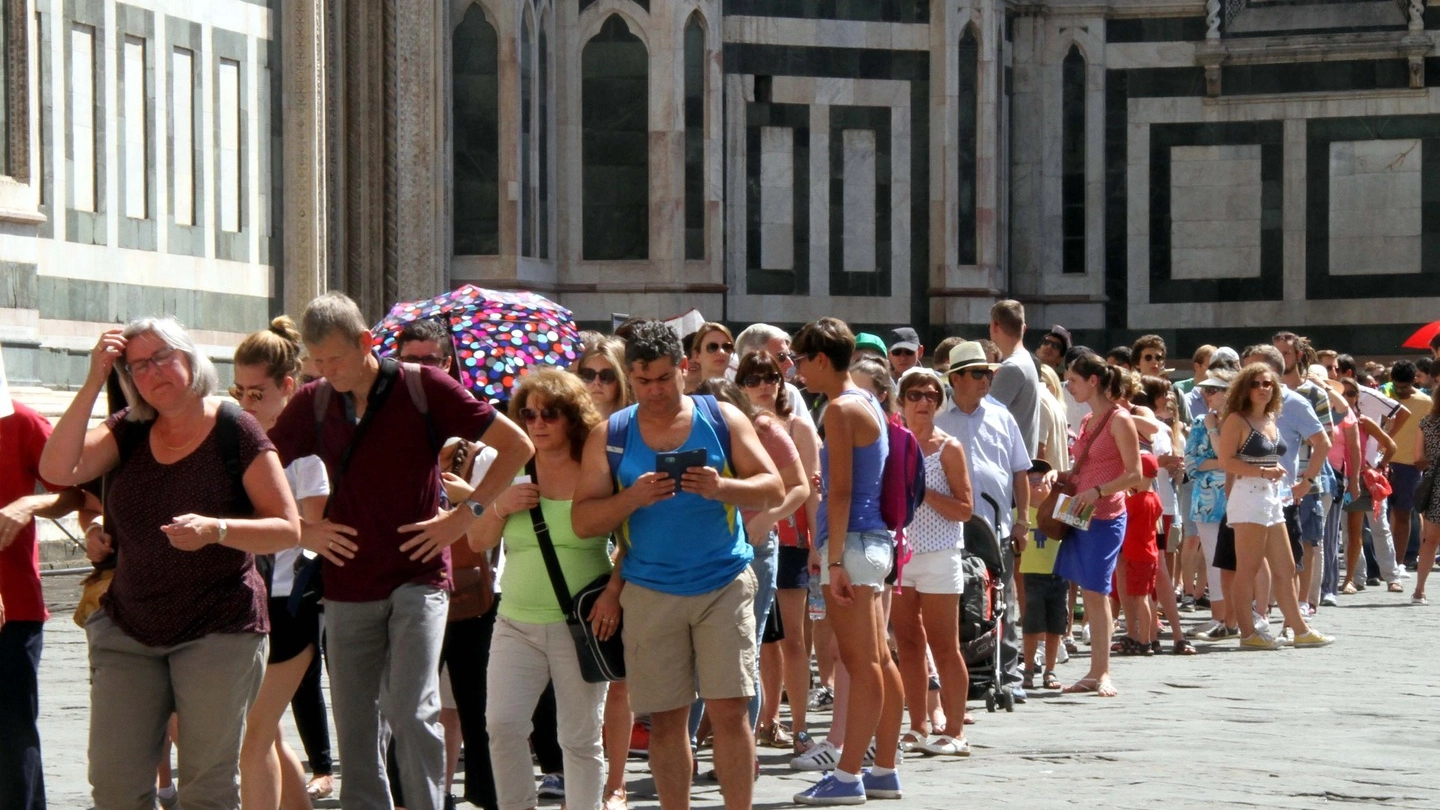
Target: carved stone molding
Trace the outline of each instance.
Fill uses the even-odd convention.
[[[325,0],[297,0],[282,5],[282,77],[284,92],[282,99],[283,191],[284,242],[282,280],[283,308],[296,316],[310,299],[329,288],[328,209],[327,163],[328,159],[327,116],[329,105],[325,72],[327,53]]]
[[[5,81],[8,86],[0,89],[0,97],[7,105],[6,116],[8,159],[0,168],[9,170],[0,172],[21,183],[28,183],[30,178],[29,131],[29,21],[30,17],[28,0],[15,0],[3,6],[7,12],[0,23],[5,29],[6,52],[3,56],[6,62]]]

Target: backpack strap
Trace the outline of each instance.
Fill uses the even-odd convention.
[[[610,416],[607,425],[606,454],[614,490],[617,494],[621,488],[619,476],[619,471],[628,439],[628,434],[635,412],[635,405],[618,410]]]
[[[713,395],[704,394],[691,396],[696,406],[705,413],[707,420],[713,427],[721,444],[726,465],[733,476],[732,449],[730,430],[717,400]]]
[[[226,401],[221,404],[217,412],[215,429],[221,457],[232,483],[232,495],[231,512],[237,516],[254,514],[254,507],[245,489],[243,480],[245,472],[240,456],[239,419],[242,412],[238,405],[232,402]]]
[[[423,385],[423,379],[420,364],[406,362],[400,364],[408,391],[412,402],[424,419],[426,427],[427,437],[432,453],[437,455],[442,447],[435,429],[428,405],[428,398]]]

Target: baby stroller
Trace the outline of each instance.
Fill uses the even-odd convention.
[[[977,511],[964,526],[964,551],[962,559],[965,580],[960,612],[960,636],[962,653],[970,674],[969,699],[984,698],[987,711],[994,712],[998,708],[1014,712],[1014,699],[1011,687],[1002,683],[1001,672],[1000,642],[1007,614],[1004,585],[1008,578],[1001,547],[992,523],[985,520]],[[990,495],[981,495],[998,522],[1000,507]]]

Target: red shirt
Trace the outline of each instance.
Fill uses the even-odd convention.
[[[305,455],[318,455],[324,462],[333,484],[329,520],[357,529],[358,552],[342,567],[324,562],[324,595],[327,600],[354,602],[384,600],[400,585],[415,583],[448,588],[449,550],[427,563],[414,561],[398,547],[416,535],[412,532],[400,533],[399,526],[433,518],[439,510],[440,477],[436,452],[430,445],[424,418],[409,395],[402,367],[381,409],[368,416],[372,421],[352,455],[346,474],[339,476],[339,462],[357,427],[346,415],[346,394],[332,393],[325,415],[322,440],[317,448],[314,407],[318,381],[305,386],[292,399],[269,434],[285,464]],[[435,434],[440,441],[455,436],[476,440],[486,432],[496,416],[491,405],[473,398],[459,383],[440,371],[422,366],[422,380]]]
[[[41,454],[51,432],[51,425],[46,418],[15,400],[13,414],[0,420],[0,506],[8,505],[19,498],[36,494],[37,482],[52,490],[57,489],[39,479],[38,466]],[[45,621],[49,617],[42,594],[35,526],[33,522],[21,529],[13,542],[0,553],[0,598],[4,602],[6,621]]]

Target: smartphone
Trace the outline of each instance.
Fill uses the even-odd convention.
[[[532,478],[527,474],[521,474],[516,476],[511,485],[520,485],[532,483]]]
[[[681,477],[688,468],[705,466],[708,460],[708,455],[706,450],[702,448],[692,450],[657,454],[656,472],[668,474],[674,482],[676,495],[681,492]]]

